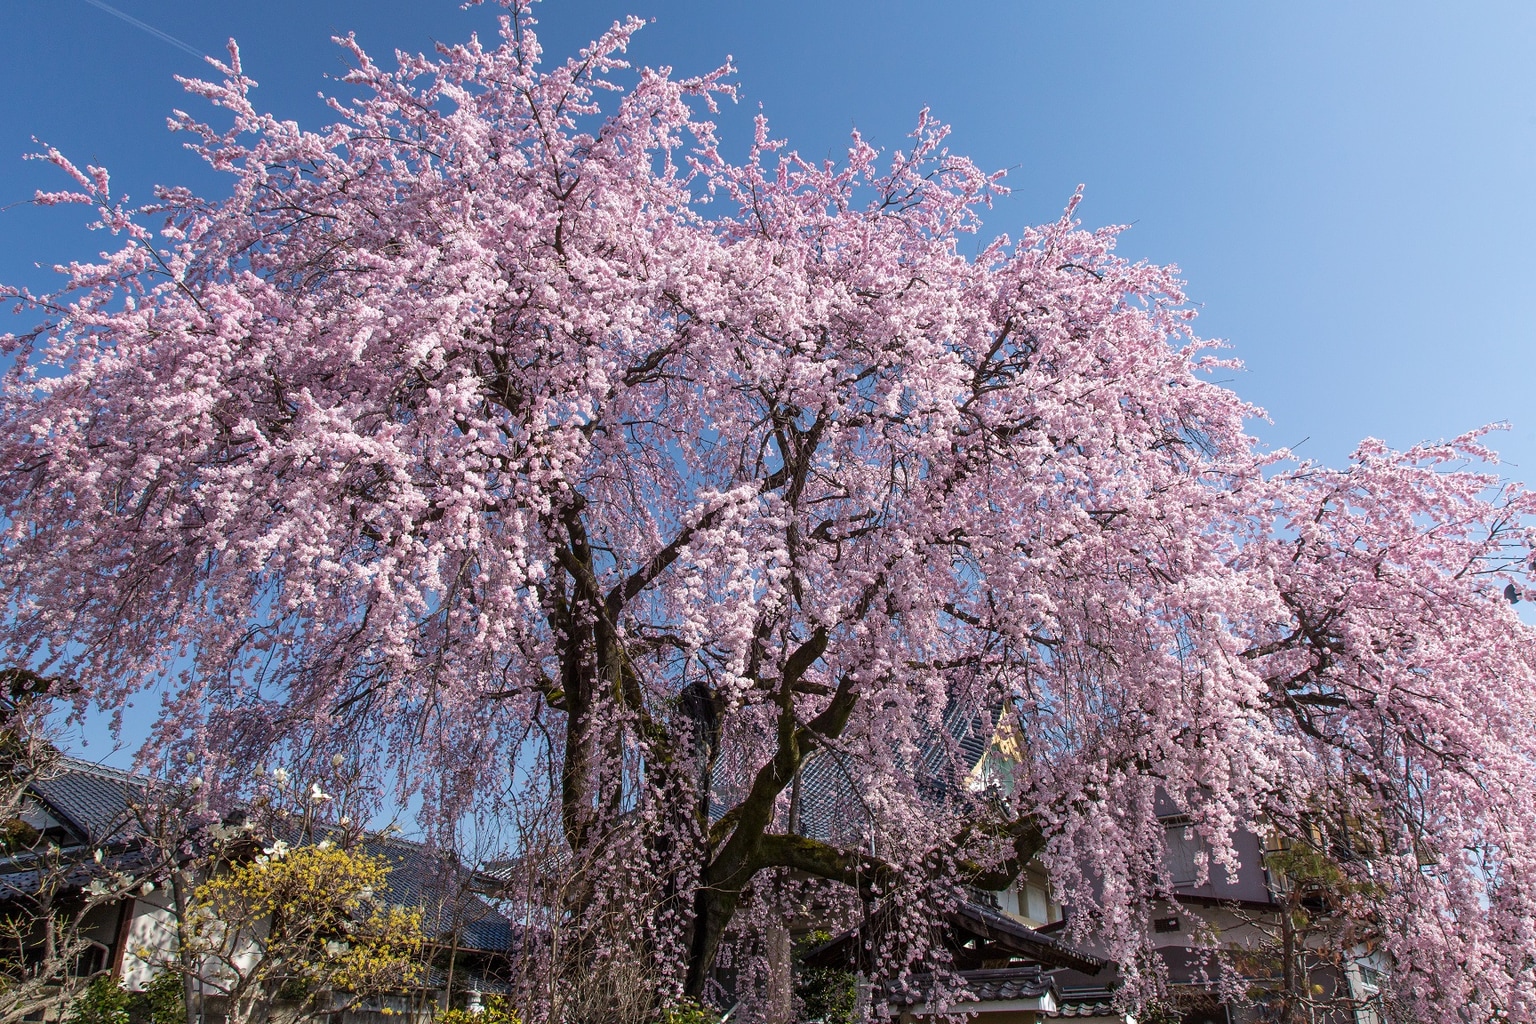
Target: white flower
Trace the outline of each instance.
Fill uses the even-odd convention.
[[[141,888],[141,894],[147,896],[153,893],[156,888],[153,882],[146,881]]]
[[[286,784],[289,779],[289,774],[286,769],[280,767],[272,770],[272,775],[273,779],[277,784],[282,785]]]
[[[338,753],[333,755],[331,762],[334,768],[340,768],[345,762],[345,758],[343,754]]]
[[[94,852],[94,860],[96,864],[101,864],[103,861],[103,851],[97,848]]]
[[[273,858],[280,859],[286,856],[289,851],[289,845],[286,841],[279,839],[274,842],[271,846],[265,847],[263,852]]]
[[[333,798],[324,792],[318,783],[312,783],[310,788],[309,799],[314,802],[322,802],[329,801]]]

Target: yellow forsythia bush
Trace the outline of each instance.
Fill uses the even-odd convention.
[[[434,1024],[522,1024],[520,1015],[500,997],[489,997],[480,1012],[473,1012],[463,1009],[450,1009],[438,1014],[434,1019]]]
[[[315,997],[332,991],[365,994],[402,990],[422,976],[421,951],[423,940],[420,911],[386,904],[382,897],[390,868],[385,858],[325,842],[293,847],[278,841],[254,859],[229,865],[195,889],[187,929],[190,947],[217,967],[214,972],[231,1001],[255,1012],[279,985],[285,996]]]

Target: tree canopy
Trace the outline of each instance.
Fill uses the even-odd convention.
[[[1530,635],[1503,592],[1519,593],[1536,497],[1500,481],[1479,433],[1398,453],[1370,440],[1340,469],[1261,449],[1243,425],[1258,412],[1211,378],[1228,361],[1198,336],[1175,270],[1116,257],[1115,230],[1082,230],[1074,197],[1059,221],[978,245],[969,242],[1001,180],[945,149],[945,129],[924,113],[904,147],[883,154],[855,133],[843,162],[806,162],[759,125],[746,159],[726,160],[709,113],[732,94],[729,66],[693,79],[626,65],[622,54],[639,21],[616,25],[569,62],[544,65],[528,9],[512,2],[498,39],[445,46],[386,71],[347,37],[352,64],[331,125],[314,132],[258,111],[234,44],[217,80],[186,87],[223,110],[221,127],[178,111],[173,122],[232,187],[221,200],[170,187],[139,209],[114,196],[107,173],[46,153],[75,183],[38,201],[93,206],[118,247],[67,267],[55,292],[6,292],[41,321],[2,342],[11,364],[0,401],[0,659],[75,680],[81,698],[107,707],[154,685],[169,693],[151,757],[186,755],[234,787],[254,763],[318,764],[336,754],[391,766],[441,830],[549,796],[572,880],[559,899],[586,961],[640,944],[663,963],[662,990],[702,996],[722,938],[806,879],[905,907],[881,954],[891,972],[937,958],[920,911],[966,884],[997,884],[1034,856],[1136,985],[1147,956],[1147,904],[1167,888],[1159,801],[1173,801],[1227,867],[1240,828],[1308,834],[1323,819],[1349,834],[1340,871],[1372,873],[1360,932],[1391,964],[1390,1000],[1404,1012],[1536,1013],[1528,950],[1536,947],[1536,675]],[[856,845],[809,838],[792,821],[794,779],[815,751],[838,752],[863,803]],[[929,757],[958,708],[1010,731],[1006,784],[975,791]],[[583,927],[620,904],[630,935]]]

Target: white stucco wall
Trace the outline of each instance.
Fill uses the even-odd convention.
[[[176,919],[167,894],[159,889],[147,896],[132,898],[130,906],[131,917],[121,964],[120,978],[125,987],[131,990],[141,990],[159,971],[158,965],[175,956],[178,945]]]

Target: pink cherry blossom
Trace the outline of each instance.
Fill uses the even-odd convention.
[[[400,797],[418,797],[440,836],[551,799],[570,876],[563,911],[592,922],[615,910],[661,963],[666,993],[702,995],[719,951],[807,900],[857,913],[857,892],[897,909],[879,952],[890,975],[944,961],[924,916],[964,885],[1042,857],[1077,928],[1125,966],[1128,994],[1147,993],[1148,907],[1166,887],[1158,801],[1175,800],[1224,866],[1240,829],[1303,830],[1320,815],[1349,823],[1364,851],[1344,868],[1374,879],[1358,915],[1390,967],[1390,1005],[1404,1018],[1529,1019],[1536,1014],[1536,675],[1531,634],[1502,594],[1530,550],[1536,497],[1499,481],[1480,433],[1399,453],[1367,441],[1343,469],[1264,452],[1243,427],[1258,411],[1210,379],[1225,359],[1198,336],[1175,270],[1116,257],[1115,230],[1082,230],[1074,196],[1060,220],[965,253],[1000,179],[945,149],[946,129],[924,113],[903,147],[883,153],[855,134],[842,164],[803,161],[760,122],[747,160],[724,160],[709,115],[732,91],[729,67],[684,80],[622,59],[638,20],[616,25],[569,62],[545,65],[527,8],[511,2],[497,41],[472,40],[382,69],[349,36],[347,90],[319,132],[260,113],[234,44],[216,82],[187,81],[223,127],[178,112],[172,122],[231,187],[218,201],[167,188],[145,209],[120,203],[105,172],[45,153],[74,183],[37,201],[91,205],[117,248],[65,267],[53,293],[6,292],[38,325],[2,340],[10,368],[0,402],[1,639],[7,659],[78,680],[83,700],[107,708],[156,685],[167,694],[149,760],[192,760],[227,789],[267,762],[316,778],[334,753],[391,770]],[[800,834],[790,816],[796,772],[817,751],[840,755],[859,799],[845,843]],[[1015,735],[998,790],[967,790],[958,752],[934,765],[958,708]],[[593,925],[592,956],[630,949]]]

